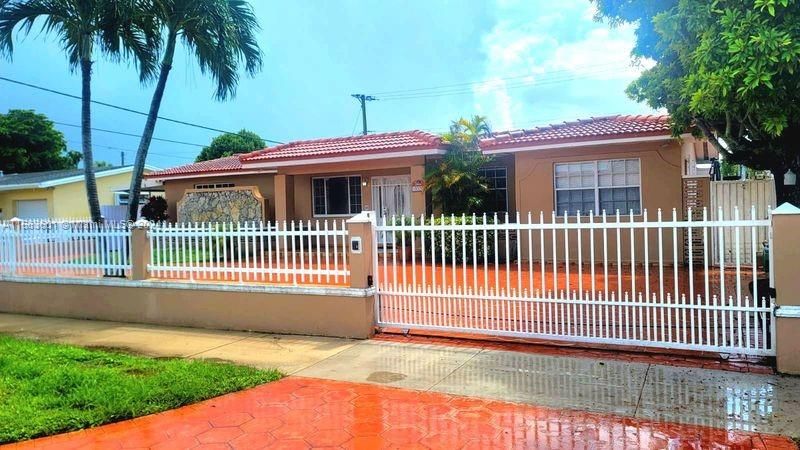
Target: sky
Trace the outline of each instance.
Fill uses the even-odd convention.
[[[361,132],[361,111],[352,93],[373,94],[378,100],[367,103],[369,131],[378,132],[420,129],[436,133],[444,132],[452,120],[477,114],[486,116],[494,131],[526,128],[584,118],[616,114],[651,114],[656,112],[629,99],[623,91],[647,64],[632,64],[630,54],[634,39],[631,27],[613,28],[593,20],[594,10],[589,0],[251,0],[260,22],[259,43],[264,54],[264,69],[252,78],[243,74],[234,100],[215,102],[213,84],[183,47],[179,49],[162,104],[160,115],[228,131],[253,130],[264,138],[278,142],[353,135]],[[56,38],[36,32],[16,38],[13,59],[0,59],[0,76],[79,95],[81,78],[71,70]],[[33,109],[48,116],[66,136],[70,149],[80,150],[80,129],[71,125],[80,124],[80,101],[0,81],[0,113],[12,109]],[[134,66],[99,59],[93,68],[93,99],[139,110],[147,110],[154,85],[140,85]],[[154,136],[195,145],[152,142],[147,164],[163,168],[192,162],[201,149],[218,133],[159,120]],[[124,151],[126,164],[132,163],[139,138],[94,131],[94,159],[119,164]],[[145,117],[94,105],[92,127],[140,135]]]

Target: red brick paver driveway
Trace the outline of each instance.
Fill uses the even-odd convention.
[[[788,438],[752,433],[742,433],[704,427],[653,422],[608,415],[566,411],[370,385],[296,377],[290,377],[277,382],[164,413],[74,433],[25,442],[11,447],[67,449],[84,448],[220,449],[291,448],[420,448],[443,449],[457,448],[636,449],[682,449],[719,448],[742,449],[796,449]]]

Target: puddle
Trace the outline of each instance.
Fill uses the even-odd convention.
[[[380,383],[391,383],[403,380],[408,376],[400,373],[384,371],[376,371],[378,372],[373,372],[367,377],[367,381],[371,382]]]

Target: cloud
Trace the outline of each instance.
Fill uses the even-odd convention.
[[[632,64],[630,54],[634,41],[633,28],[628,26],[612,28],[594,21],[595,7],[586,0],[537,1],[497,0],[496,11],[497,19],[491,30],[482,37],[482,51],[485,56],[485,82],[474,87],[475,108],[489,116],[495,129],[509,129],[528,126],[535,120],[578,118],[562,114],[577,114],[594,115],[616,112],[608,109],[621,108],[628,112],[647,112],[647,108],[632,102],[624,94],[624,87],[652,63]]]

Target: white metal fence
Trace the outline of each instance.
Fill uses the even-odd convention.
[[[150,244],[150,263],[147,268],[152,277],[245,282],[265,282],[299,284],[349,284],[349,269],[347,257],[347,231],[344,220],[294,222],[196,223],[156,224],[148,232]]]
[[[6,273],[32,275],[95,276],[124,276],[131,267],[129,256],[130,230],[127,226],[119,224],[99,224],[81,221],[25,221],[20,223],[8,222],[0,223],[0,271]]]
[[[725,181],[713,181],[710,185],[710,194],[712,219],[717,220],[733,217],[737,209],[741,212],[742,218],[769,219],[770,207],[776,204],[776,197],[774,179],[761,180]],[[750,258],[750,253],[742,250],[749,248],[751,244],[751,239],[756,241],[758,247],[764,242],[768,240],[768,233],[766,228],[759,229],[755,236],[745,235],[739,242],[737,247],[731,228],[721,230],[724,234],[724,246],[720,253],[715,240],[715,248],[713,254],[713,265],[718,265],[721,259],[727,264],[734,263],[737,254],[742,255],[746,258]],[[747,264],[751,262],[744,258],[743,263]]]
[[[645,210],[641,215],[633,214],[557,216],[516,216],[515,221],[484,216],[383,218],[376,229],[380,242],[389,242],[377,261],[378,319],[380,326],[469,332],[498,335],[761,355],[773,354],[773,304],[766,287],[773,285],[757,265],[760,248],[755,237],[770,225],[769,219],[741,219],[736,208],[733,217],[710,220],[706,210],[701,221],[679,220],[676,210],[664,218],[660,210],[653,221]],[[693,244],[692,236],[702,235],[703,261],[683,260],[683,232]],[[731,265],[722,256],[718,267],[712,266],[712,247],[724,251],[726,240],[733,239],[736,251]],[[747,235],[748,247],[741,245]]]

